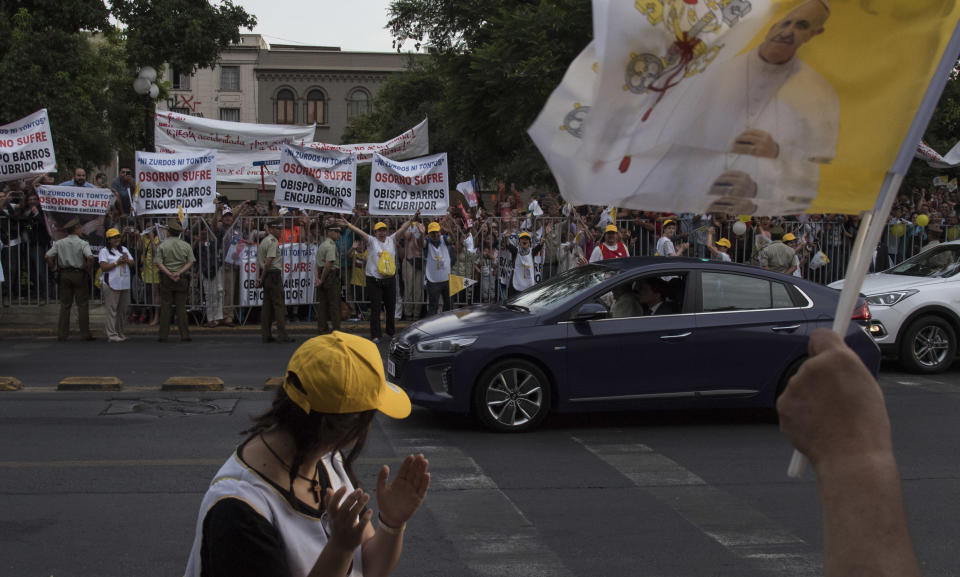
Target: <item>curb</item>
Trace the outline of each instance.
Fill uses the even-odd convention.
[[[272,377],[265,380],[264,386],[264,390],[271,390],[279,388],[283,383],[283,377]]]
[[[10,376],[0,377],[0,391],[16,391],[22,389],[22,382],[18,379],[14,377]]]
[[[217,377],[197,376],[191,377],[171,377],[166,380],[161,387],[161,391],[223,391],[224,387],[224,381]]]
[[[123,387],[123,381],[115,377],[82,376],[78,377],[69,377],[61,380],[56,390],[65,391],[120,391]]]

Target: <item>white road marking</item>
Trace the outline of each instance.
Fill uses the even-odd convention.
[[[708,484],[697,475],[643,444],[608,442],[602,439],[590,440],[574,437],[577,442],[673,510],[712,539],[729,550],[731,554],[748,562],[765,574],[778,577],[819,576],[823,572],[822,555],[805,542],[758,511],[751,508],[733,496]]]

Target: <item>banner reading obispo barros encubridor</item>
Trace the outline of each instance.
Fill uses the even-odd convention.
[[[409,215],[418,212],[426,216],[441,216],[445,214],[449,206],[448,169],[446,152],[407,161],[394,161],[377,154],[373,156],[369,208],[369,213],[373,215]]]
[[[354,154],[330,150],[321,151],[310,148],[285,144],[281,156],[280,170],[278,174],[274,200],[277,205],[328,212],[349,213],[353,211],[356,200],[356,176],[357,158]]]
[[[46,109],[43,109],[13,123],[0,127],[0,181],[14,180],[28,176],[57,171],[51,132]]]
[[[317,246],[302,243],[280,244],[281,259],[283,263],[282,274],[282,282],[284,289],[284,301],[286,305],[309,304],[314,301],[314,264]],[[241,285],[241,306],[261,306],[263,302],[263,287],[256,287],[258,245],[244,245],[236,252],[241,269],[240,281]]]
[[[136,185],[135,201],[137,214],[176,214],[182,209],[186,214],[211,213],[215,212],[216,176],[216,151],[206,150],[188,153],[170,154],[136,152]]]

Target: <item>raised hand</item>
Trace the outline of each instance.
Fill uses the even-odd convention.
[[[342,487],[335,492],[328,488],[324,497],[324,504],[328,523],[330,544],[339,549],[349,551],[354,550],[362,544],[364,531],[372,516],[372,510],[367,510],[361,517],[360,513],[371,497],[360,489],[356,489],[344,498],[346,487]]]
[[[417,456],[408,455],[401,465],[394,480],[388,484],[390,470],[387,464],[383,466],[378,476],[377,483],[377,500],[380,517],[382,521],[392,528],[399,528],[410,519],[422,502],[430,483],[430,475],[427,471],[429,464],[426,458],[421,454]]]

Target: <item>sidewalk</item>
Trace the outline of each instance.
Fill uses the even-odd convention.
[[[59,311],[59,303],[41,305],[6,307],[0,308],[0,338],[21,337],[55,337]],[[231,327],[220,326],[213,328],[190,324],[190,332],[199,335],[216,335],[259,334],[261,324],[257,321]],[[96,337],[104,338],[104,308],[102,303],[91,301],[89,312],[91,330]],[[316,321],[287,322],[288,334],[300,336],[313,336],[317,334]],[[341,325],[342,331],[364,335],[369,335],[369,322],[342,320]],[[158,327],[137,323],[127,323],[125,332],[129,335],[155,335],[158,331]],[[71,334],[77,333],[76,306],[71,312]],[[396,330],[400,331],[408,326],[411,322],[396,320]],[[176,333],[176,325],[172,324],[171,330]]]

